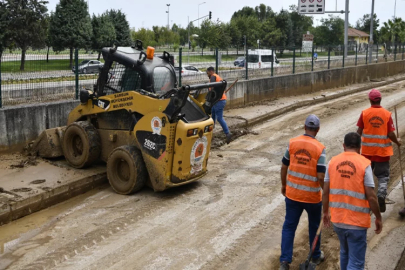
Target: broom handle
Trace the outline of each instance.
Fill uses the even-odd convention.
[[[401,150],[400,146],[398,146],[399,160],[400,167],[401,173],[401,181],[403,190],[404,198],[405,200],[405,187],[403,174],[402,163]],[[397,108],[395,105],[395,118],[396,124],[397,138],[399,138],[399,134],[398,119],[397,112]]]

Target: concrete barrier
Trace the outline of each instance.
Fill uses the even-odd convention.
[[[39,104],[34,104],[11,107],[0,109],[0,152],[13,151],[21,151],[26,144],[34,139],[45,129],[66,125],[69,112],[80,103],[79,101],[72,100],[68,101],[64,101]]]
[[[285,97],[306,94],[322,90],[335,88],[396,75],[398,74],[405,73],[405,60],[393,62],[387,62],[362,66],[342,68],[289,75],[257,79],[246,81],[239,81],[235,86],[228,94],[227,108],[233,108],[247,105],[266,100],[271,100],[280,97]],[[0,109],[0,152],[21,150],[29,142],[33,140],[45,129],[65,125],[67,121],[67,117],[69,113],[80,102],[71,100],[67,101],[26,105]]]

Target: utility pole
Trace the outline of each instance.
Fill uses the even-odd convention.
[[[199,20],[200,16],[199,15],[199,9],[200,5],[202,5],[206,3],[207,2],[203,2],[203,3],[198,4],[198,29],[200,27]]]
[[[346,0],[345,11],[345,24],[344,41],[344,55],[345,59],[347,57],[348,45],[348,30],[349,12],[349,0]]]
[[[374,0],[372,0],[372,5],[370,21],[370,32],[369,49],[369,57],[371,63],[372,61],[372,57],[373,41],[373,33],[374,15]],[[378,48],[377,49],[378,51]]]
[[[168,10],[165,12],[168,14],[167,25],[167,29],[170,30],[169,15],[169,10],[170,4],[167,4]]]
[[[396,17],[396,0],[395,0],[394,9],[394,20]]]

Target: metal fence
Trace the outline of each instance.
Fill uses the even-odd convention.
[[[215,68],[216,72],[224,79],[231,81],[238,79],[248,80],[252,79],[347,67],[389,61],[405,60],[405,44],[394,44],[390,46],[376,44],[372,46],[354,44],[349,46],[315,46],[311,48],[293,47],[249,48],[212,49],[179,49],[175,52],[171,52],[175,57],[175,67],[179,85],[207,82],[206,69],[211,66]],[[79,90],[83,88],[91,89],[97,79],[99,68],[103,63],[103,59],[98,60],[98,54],[75,49],[70,57],[70,51],[54,52],[47,50],[26,51],[25,64],[21,66],[21,51],[3,52],[0,63],[0,107],[20,104],[69,99],[77,99]]]

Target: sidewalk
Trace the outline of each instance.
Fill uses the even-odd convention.
[[[107,182],[105,163],[83,170],[72,169],[63,159],[50,161],[19,155],[0,155],[0,225],[7,223],[81,194]],[[379,87],[405,79],[405,75],[388,78],[384,81],[367,83],[349,86],[345,88],[333,89],[310,94],[279,99],[245,107],[225,111],[225,118],[232,132],[234,139],[247,133],[249,127],[299,108],[327,101],[375,87]],[[224,136],[219,124],[214,132],[213,148],[220,147],[224,142]]]

